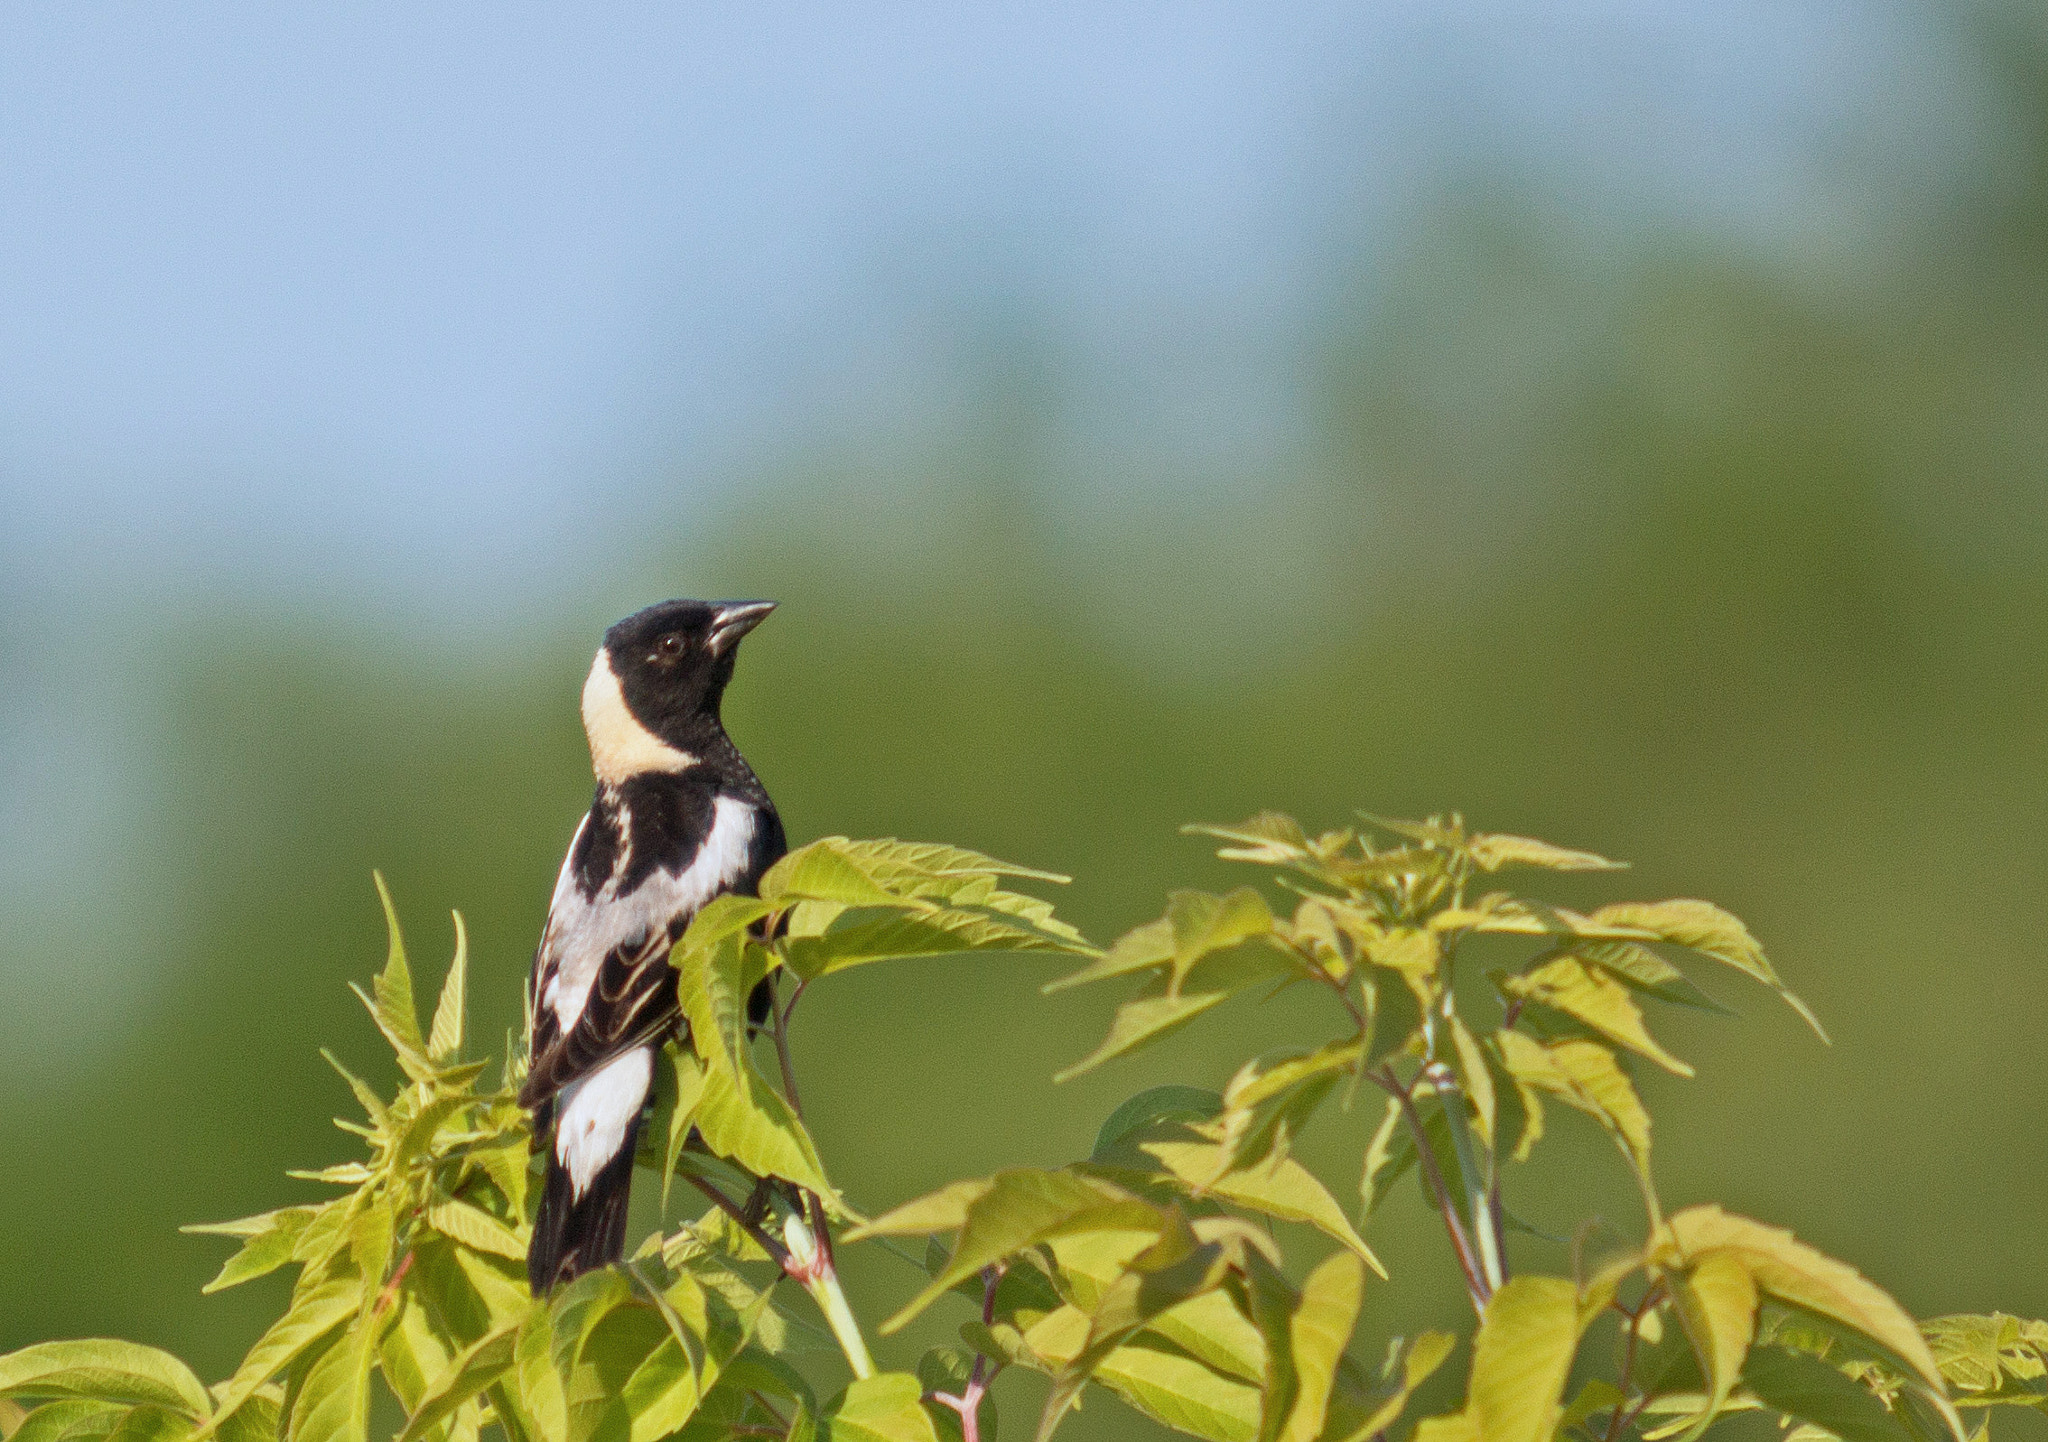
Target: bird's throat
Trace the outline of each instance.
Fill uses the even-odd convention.
[[[582,714],[596,778],[601,784],[616,785],[633,776],[651,772],[680,772],[696,764],[699,758],[662,740],[635,717],[627,704],[606,650],[600,647],[582,692]]]

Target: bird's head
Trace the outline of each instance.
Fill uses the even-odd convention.
[[[693,743],[717,731],[722,693],[733,672],[739,640],[774,609],[775,602],[673,600],[654,605],[616,623],[606,633],[583,690],[582,713],[599,781],[613,782],[643,771],[681,771],[697,760]]]

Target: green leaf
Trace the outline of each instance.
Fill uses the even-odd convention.
[[[1489,1302],[1475,1342],[1467,1405],[1480,1442],[1548,1442],[1581,1331],[1580,1307],[1576,1286],[1568,1279],[1523,1275],[1508,1280]]]
[[[1760,1292],[1854,1330],[1890,1352],[1938,1393],[1944,1389],[1941,1373],[1917,1325],[1888,1294],[1850,1267],[1797,1240],[1790,1232],[1706,1205],[1688,1208],[1672,1216],[1652,1246],[1651,1261],[1662,1268],[1695,1267],[1713,1254],[1728,1256],[1747,1270]]]
[[[1025,867],[952,845],[933,843],[909,843],[890,838],[859,840],[835,837],[826,840],[872,875],[888,880],[905,876],[973,878],[983,876],[1009,876],[1058,884],[1069,884],[1073,878],[1060,873]]]
[[[1193,1358],[1144,1344],[1142,1340],[1113,1350],[1095,1369],[1094,1378],[1134,1408],[1168,1427],[1216,1442],[1251,1442],[1257,1435],[1260,1410],[1259,1388],[1220,1374]]]
[[[0,1357],[0,1397],[86,1398],[166,1408],[201,1421],[213,1413],[213,1399],[187,1365],[167,1352],[125,1341],[106,1339],[84,1339],[37,1344]]]
[[[670,1045],[664,1049],[673,1069],[675,1094],[670,1105],[669,1121],[663,1165],[662,1212],[666,1216],[671,1187],[679,1160],[693,1124],[705,1083],[705,1072],[701,1062],[694,1053],[680,1046]]]
[[[1725,1250],[1706,1253],[1689,1273],[1669,1279],[1670,1291],[1682,1325],[1694,1349],[1709,1388],[1709,1404],[1689,1436],[1698,1436],[1720,1411],[1737,1385],[1756,1325],[1758,1293],[1754,1278],[1738,1256]]]
[[[429,1382],[416,1409],[399,1435],[398,1442],[415,1442],[427,1431],[455,1413],[462,1406],[494,1383],[512,1368],[519,1326],[519,1322],[506,1322],[462,1350],[449,1363],[445,1370]]]
[[[351,983],[351,987],[364,1002],[379,1027],[391,1043],[406,1074],[417,1082],[431,1079],[433,1069],[426,1061],[403,936],[390,893],[381,873],[372,872],[387,923],[389,946],[386,967],[373,979],[374,1001]]]
[[[566,1381],[571,1378],[586,1343],[598,1323],[613,1310],[632,1301],[631,1286],[620,1272],[607,1268],[583,1274],[557,1292],[550,1302],[553,1359],[557,1372]]]
[[[549,1308],[536,1306],[527,1311],[516,1328],[511,1390],[532,1422],[541,1442],[566,1442],[568,1434],[568,1409],[562,1378],[553,1361],[555,1342]]]
[[[1055,1074],[1054,1082],[1063,1082],[1172,1033],[1228,998],[1230,992],[1220,991],[1177,996],[1164,994],[1168,982],[1164,977],[1118,1008],[1108,1036],[1089,1056]]]
[[[1729,1016],[1736,1014],[1698,988],[1678,968],[1638,941],[1582,940],[1540,959],[1548,960],[1557,955],[1570,954],[1609,973],[1631,989],[1665,1002]]]
[[[926,1235],[942,1231],[956,1231],[965,1226],[969,1207],[990,1191],[994,1184],[991,1180],[972,1179],[951,1183],[938,1191],[905,1203],[874,1219],[848,1230],[840,1240],[855,1242],[878,1236]]]
[[[907,899],[885,889],[837,844],[841,838],[824,838],[787,853],[763,875],[758,889],[761,900],[781,908],[800,900],[817,900],[861,907],[902,905]]]
[[[1356,1253],[1339,1251],[1326,1258],[1304,1279],[1300,1297],[1289,1320],[1291,1350],[1297,1386],[1293,1405],[1279,1434],[1281,1442],[1312,1442],[1322,1434],[1331,1392],[1339,1364],[1355,1326],[1363,1299],[1364,1267]]]
[[[1534,1093],[1548,1094],[1595,1118],[1616,1137],[1641,1178],[1647,1181],[1650,1149],[1650,1119],[1632,1084],[1606,1047],[1592,1041],[1572,1039],[1544,1043],[1510,1029],[1494,1033],[1503,1063],[1521,1091],[1530,1118],[1516,1156],[1525,1157],[1535,1135],[1541,1134],[1541,1111]]]
[[[733,1161],[759,1176],[777,1176],[817,1193],[829,1206],[840,1207],[837,1195],[826,1178],[812,1139],[787,1102],[746,1062],[737,1079],[723,1067],[708,1068],[694,1123],[708,1148]]]
[[[920,1404],[921,1388],[917,1377],[909,1373],[886,1372],[853,1382],[823,1410],[818,1429],[819,1442],[939,1442],[931,1420]]]
[[[1694,1075],[1693,1068],[1669,1053],[1647,1033],[1641,1012],[1632,999],[1629,989],[1603,971],[1590,968],[1575,956],[1566,955],[1544,963],[1525,975],[1503,978],[1502,988],[1510,995],[1532,1001],[1567,1014],[1615,1042],[1686,1078]]]
[[[1098,1132],[1091,1154],[1094,1159],[1102,1160],[1117,1143],[1128,1135],[1164,1121],[1192,1122],[1209,1120],[1222,1111],[1223,1100],[1220,1094],[1208,1090],[1179,1085],[1162,1085],[1140,1092],[1119,1105],[1104,1122]]]
[[[895,1332],[961,1281],[1018,1252],[1054,1238],[1086,1231],[1160,1232],[1165,1225],[1165,1214],[1119,1189],[1066,1172],[1018,1169],[996,1173],[983,1193],[967,1204],[957,1243],[945,1267],[919,1295],[881,1326],[885,1333]]]
[[[1584,871],[1626,869],[1627,863],[1613,861],[1593,853],[1568,849],[1535,839],[1503,834],[1483,834],[1470,837],[1465,848],[1475,864],[1485,871],[1491,872],[1514,866],[1523,866],[1562,871]]]
[[[812,979],[878,961],[986,950],[1025,952],[1054,950],[1063,952],[1092,951],[1068,928],[1013,914],[1003,907],[963,907],[958,905],[928,910],[851,913],[851,918],[815,935],[790,935],[782,949],[792,973]],[[1024,899],[1009,893],[991,892],[986,900],[1005,903]]]
[[[1225,1150],[1220,1142],[1206,1139],[1142,1141],[1141,1149],[1192,1190],[1277,1219],[1310,1224],[1343,1244],[1385,1278],[1384,1268],[1323,1184],[1299,1162],[1275,1152],[1251,1167],[1224,1171]]]
[[[481,1209],[459,1200],[444,1200],[427,1208],[425,1217],[428,1224],[443,1235],[474,1249],[517,1260],[525,1260],[526,1242],[510,1228]]]
[[[1662,940],[1713,957],[1772,988],[1826,1042],[1827,1034],[1808,1005],[1784,986],[1754,936],[1740,919],[1710,902],[1691,899],[1676,899],[1657,902],[1622,902],[1600,907],[1591,916],[1594,923],[1637,928]]]
[[[1293,817],[1268,809],[1236,825],[1192,824],[1181,827],[1183,834],[1205,835],[1232,842],[1234,846],[1218,849],[1218,857],[1269,865],[1286,865],[1308,860],[1310,856],[1309,841],[1299,823]]]
[[[746,1059],[746,1027],[744,997],[741,992],[745,942],[743,934],[736,933],[724,937],[714,946],[689,949],[670,958],[677,971],[678,999],[690,1025],[692,1046],[705,1058],[707,1068],[737,1081]]]
[[[295,1206],[228,1223],[190,1225],[179,1228],[182,1233],[239,1236],[247,1239],[241,1249],[229,1258],[215,1278],[200,1290],[206,1295],[268,1273],[292,1260],[295,1244],[315,1214],[313,1208]]]
[[[1906,1442],[1912,1435],[1864,1386],[1817,1358],[1772,1347],[1756,1347],[1748,1353],[1742,1380],[1763,1404],[1789,1418],[1819,1426],[1844,1442]]]
[[[45,1403],[28,1412],[7,1436],[7,1442],[83,1442],[98,1442],[112,1433],[131,1409],[131,1405],[110,1402],[99,1398],[69,1398]]]
[[[455,949],[434,1014],[427,1043],[427,1053],[430,1060],[439,1063],[453,1060],[459,1053],[464,1039],[467,945],[466,929],[461,913],[455,910],[452,914],[456,938]]]
[[[1398,1420],[1416,1389],[1438,1369],[1455,1348],[1456,1339],[1448,1333],[1424,1331],[1407,1348],[1401,1362],[1402,1376],[1393,1393],[1381,1400],[1363,1422],[1353,1427],[1343,1442],[1364,1442],[1389,1428]]]
[[[291,1413],[291,1442],[367,1442],[369,1403],[369,1377],[386,1315],[368,1310],[311,1364],[299,1388]]]
[[[184,1414],[152,1406],[137,1406],[128,1411],[108,1436],[109,1442],[181,1442],[191,1434],[195,1425],[193,1419]]]
[[[308,1291],[294,1296],[286,1314],[271,1325],[252,1347],[222,1393],[211,1426],[218,1427],[263,1386],[341,1324],[356,1315],[363,1299],[363,1281],[359,1276],[347,1275],[332,1279]]]

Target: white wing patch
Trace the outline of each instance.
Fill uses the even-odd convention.
[[[553,963],[539,1001],[554,1011],[561,1033],[568,1034],[582,1010],[602,961],[614,949],[638,942],[659,930],[665,931],[676,917],[689,916],[730,887],[745,870],[759,815],[751,804],[722,795],[715,801],[712,823],[691,864],[679,874],[657,869],[624,898],[616,893],[628,859],[628,847],[622,846],[613,872],[594,898],[584,899],[566,862],[551,905],[543,946]]]
[[[555,1146],[557,1159],[570,1176],[573,1197],[581,1198],[604,1165],[613,1159],[623,1145],[627,1128],[644,1103],[651,1083],[653,1050],[643,1046],[623,1053],[565,1087],[561,1091]]]

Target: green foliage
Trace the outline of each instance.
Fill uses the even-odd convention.
[[[486,1062],[464,1059],[466,948],[462,923],[430,1024],[421,1028],[409,955],[381,878],[391,949],[362,1000],[404,1078],[389,1098],[329,1056],[362,1107],[360,1159],[300,1174],[344,1189],[327,1202],[186,1229],[239,1242],[208,1292],[295,1267],[289,1302],[230,1377],[210,1389],[171,1355],[120,1341],[47,1342],[0,1359],[0,1426],[10,1442],[363,1442],[391,1416],[395,1442],[694,1442],[766,1435],[807,1442],[993,1442],[999,1420],[988,1386],[1004,1370],[1042,1377],[1037,1442],[1096,1390],[1177,1431],[1218,1442],[1373,1442],[1388,1437],[1459,1344],[1439,1331],[1391,1341],[1371,1368],[1355,1335],[1381,1261],[1361,1233],[1390,1187],[1412,1171],[1443,1225],[1476,1321],[1462,1404],[1412,1425],[1417,1442],[1690,1442],[1733,1412],[1775,1412],[1806,1442],[1982,1442],[1958,1409],[2048,1408],[2048,1324],[1994,1314],[1914,1322],[1879,1286],[1778,1228],[1701,1203],[1666,1215],[1653,1182],[1651,1122],[1632,1069],[1694,1074],[1650,1030],[1658,1006],[1717,1008],[1677,964],[1686,953],[1734,969],[1811,1018],[1741,921],[1704,901],[1618,902],[1584,913],[1485,886],[1499,872],[1612,872],[1617,862],[1524,837],[1470,833],[1459,818],[1385,822],[1309,836],[1293,819],[1267,812],[1233,827],[1203,827],[1225,858],[1266,868],[1271,888],[1173,892],[1163,913],[1099,950],[1010,880],[1063,881],[954,847],[828,838],[790,853],[750,896],[710,904],[671,951],[689,1041],[672,1047],[639,1163],[713,1203],[700,1219],[649,1237],[629,1261],[534,1299],[523,1281],[534,1167],[514,1056],[485,1087]],[[809,985],[855,966],[941,953],[1037,951],[1082,957],[1081,968],[1047,988],[1133,980],[1100,1045],[1066,1074],[1103,1066],[1252,991],[1305,985],[1329,999],[1330,1032],[1285,1055],[1248,1058],[1219,1091],[1179,1084],[1145,1090],[1112,1111],[1086,1159],[959,1181],[865,1219],[834,1185],[804,1118],[787,1044],[790,1015]],[[1614,1141],[1642,1192],[1641,1237],[1589,1262],[1584,1244],[1548,1244],[1556,1265],[1510,1274],[1505,1182],[1547,1134],[1547,1101],[1583,1115]],[[913,1370],[879,1370],[837,1276],[836,1247],[924,1238],[923,1280],[874,1331],[887,1339],[922,1313],[967,1304],[957,1344],[929,1349]],[[1369,1086],[1387,1107],[1361,1153],[1355,1216],[1295,1153],[1303,1128]],[[851,1379],[827,1396],[792,1358],[798,1337],[823,1333],[837,1342]],[[1480,935],[1522,946],[1521,963],[1472,977],[1460,952]],[[765,979],[776,1002],[757,1038],[743,999]],[[1588,1337],[1613,1330],[1612,1371],[1591,1361]]]

